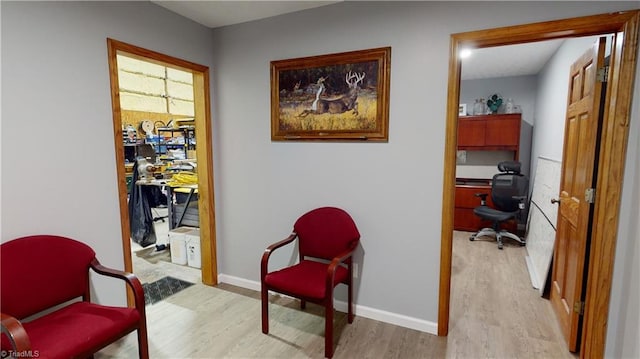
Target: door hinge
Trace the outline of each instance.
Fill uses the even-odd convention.
[[[609,74],[609,66],[606,66],[599,68],[596,75],[596,78],[598,82],[607,82]]]
[[[595,202],[595,189],[593,188],[587,188],[585,191],[585,202],[592,204]]]
[[[582,315],[584,314],[585,302],[581,301],[579,301],[574,304],[574,309],[573,307],[574,312],[580,315]]]

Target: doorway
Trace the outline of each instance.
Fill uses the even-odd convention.
[[[202,283],[209,285],[217,285],[217,265],[215,231],[212,140],[211,131],[209,86],[209,68],[203,66],[111,39],[107,39],[111,85],[116,163],[118,178],[119,200],[121,216],[123,250],[125,270],[131,272],[133,268],[131,253],[131,232],[127,199],[127,191],[125,157],[123,138],[123,111],[121,107],[121,96],[118,75],[118,55],[124,55],[129,58],[138,59],[188,73],[192,75],[193,95],[193,126],[198,130],[191,134],[196,143],[194,156],[197,160],[197,178],[198,198],[197,203],[200,233],[201,271]],[[172,222],[172,217],[167,219]]]
[[[601,15],[456,34],[451,35],[449,73],[443,192],[443,202],[441,260],[438,327],[438,335],[447,336],[449,326],[449,315],[455,180],[456,147],[458,107],[460,92],[460,63],[459,54],[463,47],[470,46],[483,48],[552,39],[614,33],[616,44],[612,56],[611,70],[614,74],[610,83],[603,127],[609,129],[602,133],[598,177],[596,190],[600,200],[595,203],[594,221],[599,224],[591,239],[591,259],[588,264],[588,270],[592,275],[588,278],[582,340],[581,357],[601,357],[604,353],[608,308],[610,295],[612,270],[619,213],[620,195],[622,187],[621,177],[610,174],[623,172],[631,102],[631,93],[636,62],[638,29],[640,21],[640,11]]]

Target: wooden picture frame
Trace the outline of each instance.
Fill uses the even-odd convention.
[[[380,48],[284,60],[272,61],[270,65],[271,73],[271,141],[347,141],[354,140],[388,142],[388,124],[391,47]]]

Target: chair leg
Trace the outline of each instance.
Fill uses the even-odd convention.
[[[494,229],[490,228],[484,228],[471,235],[469,239],[470,241],[474,241],[477,238],[484,236],[494,236],[496,232],[495,231]]]
[[[268,299],[268,290],[266,289],[264,284],[263,283],[261,292],[262,312],[262,331],[265,335],[269,333],[269,326]]]
[[[149,359],[149,356],[148,341],[146,323],[142,323],[142,325],[138,328],[137,333],[138,338],[139,356],[140,359]]]
[[[512,239],[517,242],[522,246],[526,245],[525,241],[523,239],[516,235],[506,230],[502,230],[498,233],[502,236],[505,237]]]
[[[352,323],[354,319],[354,316],[352,304],[353,300],[352,295],[353,297],[352,290],[352,283],[350,283],[346,286],[348,286],[348,323]]]
[[[332,358],[333,354],[333,301],[331,297],[325,306],[325,358]]]

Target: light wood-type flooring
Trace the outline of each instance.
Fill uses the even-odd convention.
[[[525,263],[525,248],[509,241],[505,242],[504,250],[498,250],[495,241],[480,239],[470,243],[467,232],[454,232],[450,325],[449,336],[441,337],[357,316],[352,324],[348,326],[345,313],[335,312],[335,358],[560,358],[577,358],[568,352],[549,302],[540,296],[531,286]],[[308,303],[306,311],[300,311],[298,301],[280,296],[272,297],[270,307],[270,335],[262,335],[261,328],[259,292],[224,284],[214,287],[196,284],[158,303],[147,306],[147,317],[151,358],[322,358],[324,354],[323,323],[323,308]],[[198,283],[199,270],[173,264],[153,256],[133,253],[134,270],[144,283],[168,275]],[[94,355],[96,359],[137,357],[137,341],[134,333]]]

